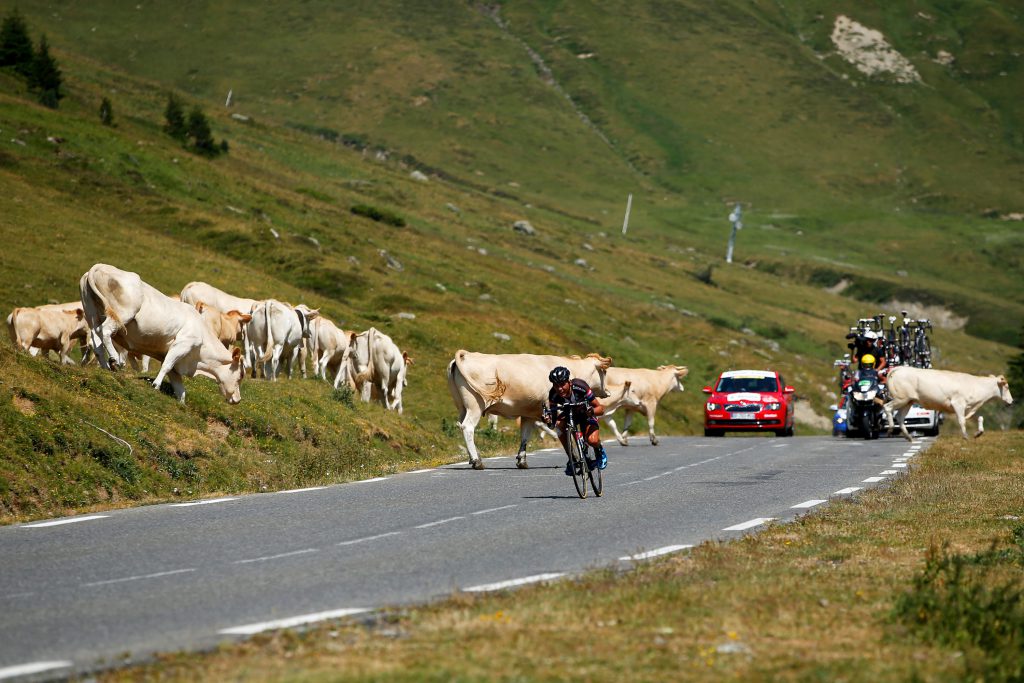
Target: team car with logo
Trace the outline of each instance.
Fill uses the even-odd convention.
[[[713,386],[706,386],[701,390],[708,395],[704,413],[704,436],[723,436],[726,431],[773,431],[779,436],[792,436],[794,427],[793,386],[787,386],[779,373],[768,370],[730,370],[722,373]]]

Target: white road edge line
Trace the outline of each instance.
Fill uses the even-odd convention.
[[[328,488],[327,486],[313,486],[315,487],[310,487],[288,490],[276,492],[279,494],[283,494],[298,493],[314,491],[321,490]]]
[[[349,616],[371,611],[367,608],[343,608],[340,609],[308,614],[287,618],[238,626],[220,630],[218,634],[231,635],[253,635],[264,631],[281,629],[304,625],[321,621]]]
[[[888,469],[881,472],[882,475],[889,475],[896,474],[899,472],[897,471],[898,470]]]
[[[195,568],[186,568],[184,569],[173,570],[143,575],[138,575],[114,579],[91,582],[82,584],[83,587],[91,587],[119,583],[145,579],[156,578],[173,575],[197,571]]]
[[[74,664],[70,661],[41,661],[24,664],[11,666],[0,668],[0,679],[5,679],[34,674],[61,668],[68,668]]]
[[[424,469],[420,469],[407,472],[404,474],[413,474],[431,472],[435,470],[435,468],[428,468]]]
[[[811,499],[790,507],[793,509],[805,509],[813,507],[827,502],[826,500],[816,499]]]
[[[907,468],[907,464],[905,463],[895,463],[890,467],[900,469]]]
[[[554,580],[566,576],[562,571],[555,573],[546,573],[515,579],[488,584],[485,584],[464,588],[463,592],[485,592],[505,589],[529,584],[538,582]]]
[[[85,516],[68,518],[64,519],[21,525],[21,528],[39,528],[56,526],[80,522],[110,517],[107,515],[87,515]]]
[[[624,556],[619,558],[620,561],[638,561],[676,552],[686,549],[692,548],[693,544],[682,544],[680,545],[672,545],[637,554]]]
[[[722,531],[740,531],[760,526],[775,519],[773,518],[756,518],[751,520],[724,528]]]
[[[384,481],[389,477],[374,477],[376,478],[371,478],[354,482],[352,483],[367,483],[371,482]]]
[[[379,539],[400,534],[402,532],[396,531],[376,535],[340,542],[335,545],[340,546],[346,546]]]
[[[872,476],[862,480],[862,483],[876,483],[884,480],[886,478],[882,476]]]
[[[840,495],[851,494],[862,489],[862,487],[848,487],[837,491],[832,494],[834,495]]]
[[[465,516],[457,516],[415,526],[414,528],[419,529],[423,529],[444,524],[461,519],[465,519]]]
[[[239,564],[252,563],[266,561],[299,555],[318,552],[318,549],[313,548],[306,549],[279,554],[248,559],[234,561],[233,564]]]
[[[226,497],[224,498],[219,498],[202,500],[183,503],[171,504],[170,507],[185,507],[212,504],[232,501],[238,499],[233,497]]]

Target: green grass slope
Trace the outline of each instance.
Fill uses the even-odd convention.
[[[891,300],[936,304],[968,317],[967,329],[935,330],[943,366],[975,372],[1002,372],[1024,315],[1021,223],[998,219],[1022,206],[1016,122],[1007,97],[1018,73],[925,73],[926,85],[909,87],[863,79],[823,50],[834,9],[758,4],[641,4],[604,9],[583,3],[546,3],[533,10],[505,3],[496,17],[472,6],[302,4],[301,9],[254,8],[241,4],[158,6],[99,3],[22,8],[34,35],[45,31],[64,72],[68,95],[56,112],[37,105],[20,80],[0,70],[0,309],[75,299],[80,275],[97,261],[132,270],[166,293],[201,279],[239,295],[306,302],[350,330],[376,325],[413,356],[403,418],[357,402],[313,379],[243,383],[241,406],[227,407],[205,379],[189,380],[186,408],[130,372],[115,376],[26,357],[0,343],[0,513],[5,519],[178,495],[267,490],[383,474],[409,465],[462,459],[443,369],[459,347],[488,352],[605,353],[624,366],[688,365],[687,393],[668,397],[659,413],[659,431],[693,434],[701,429],[702,386],[727,367],[778,367],[819,416],[834,399],[831,360],[843,352],[848,321],[883,310]],[[160,130],[170,89],[204,108],[231,152],[209,161],[183,149]],[[943,13],[934,2],[919,9],[969,43],[975,19],[1010,10],[990,3]],[[913,17],[873,10],[864,21],[920,47]],[[745,202],[745,223],[732,267],[722,260],[732,200]],[[351,212],[361,204],[403,217],[401,228]],[[510,432],[480,437],[488,451],[515,448]],[[623,201],[630,191],[635,199],[628,237],[620,236]],[[101,98],[113,101],[115,127],[99,124]],[[539,234],[529,238],[510,229],[516,219],[530,219]],[[843,280],[852,283],[841,295],[824,289]],[[234,90],[234,107],[222,107],[227,89]]]

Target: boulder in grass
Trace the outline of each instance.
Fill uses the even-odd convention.
[[[513,223],[513,230],[529,236],[536,236],[536,230],[529,221],[523,220],[518,220]]]

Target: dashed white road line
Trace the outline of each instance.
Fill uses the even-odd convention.
[[[884,476],[874,476],[873,477],[869,477],[863,480],[862,479],[862,483],[875,483],[886,480]]]
[[[465,519],[465,516],[457,516],[448,518],[431,522],[424,524],[415,526],[414,528],[421,529],[428,528],[445,524],[456,520]]]
[[[811,499],[798,504],[791,507],[791,509],[805,509],[810,508],[823,503],[827,502],[826,500],[816,499]]]
[[[232,501],[238,499],[233,497],[226,497],[222,498],[208,499],[183,503],[171,504],[170,507],[187,507],[212,504]]]
[[[39,528],[50,527],[81,522],[110,517],[108,515],[87,515],[85,516],[75,517],[29,524],[24,524],[19,528]]]
[[[553,580],[565,576],[565,573],[559,572],[555,573],[546,573],[515,579],[493,583],[480,585],[464,588],[463,591],[468,592],[485,592],[506,589],[538,582]]]
[[[62,668],[68,668],[74,664],[70,661],[41,661],[0,668],[0,680],[35,674]]]
[[[905,463],[895,463],[890,467],[899,469],[903,469],[907,468],[907,464]]]
[[[234,561],[233,564],[243,564],[267,561],[305,554],[317,552],[319,549],[313,548],[306,549],[273,555],[247,559]]]
[[[368,608],[344,608],[340,609],[308,614],[287,618],[238,626],[220,630],[219,634],[232,635],[251,635],[265,631],[294,627],[331,619],[339,618],[367,612]]]
[[[346,546],[380,539],[392,536],[398,535],[402,532],[396,531],[384,533],[337,543],[338,546]]]
[[[775,518],[756,518],[751,520],[724,528],[722,531],[740,531],[760,526],[774,519]]]
[[[899,470],[888,469],[881,472],[882,475],[888,475],[897,474]]]
[[[194,572],[196,568],[187,568],[183,569],[173,570],[142,575],[138,575],[114,579],[91,582],[82,584],[83,587],[91,587],[141,580]]]
[[[471,515],[482,515],[490,513],[513,508],[517,507],[516,503],[504,506],[482,510],[471,513]]]
[[[637,554],[624,556],[619,558],[620,561],[634,561],[643,560],[655,557],[680,551],[681,550],[692,548],[693,544],[682,544],[680,545],[672,545]]]
[[[862,489],[862,487],[848,487],[837,491],[832,494],[834,495],[842,495],[851,494]]]

